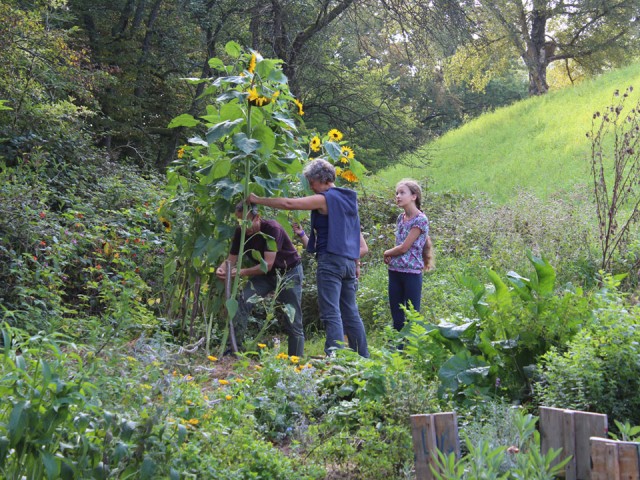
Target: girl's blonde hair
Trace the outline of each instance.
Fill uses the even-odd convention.
[[[415,180],[409,179],[401,179],[396,186],[396,191],[400,186],[404,186],[408,188],[411,194],[416,195],[415,203],[417,208],[422,211],[421,205],[422,199],[422,188]],[[433,247],[430,235],[428,234],[423,248],[422,255],[424,263],[424,271],[432,271],[435,267],[435,261],[433,251]]]

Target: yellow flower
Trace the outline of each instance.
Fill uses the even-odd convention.
[[[263,367],[260,365],[255,365],[253,368],[257,371],[261,370]]]
[[[303,106],[303,104],[299,101],[296,99],[293,100],[295,104],[298,108],[298,112],[300,116],[304,115]]]
[[[257,59],[255,53],[252,53],[248,68],[248,72],[253,74],[254,73],[257,61]]]
[[[226,395],[225,398],[227,400],[232,400],[233,397],[230,395]]]
[[[199,424],[199,420],[196,418],[192,418],[188,420],[188,423],[192,425],[197,425]]]
[[[320,150],[321,142],[319,137],[318,136],[314,136],[311,140],[310,143],[310,147],[312,151],[317,152]]]
[[[358,178],[351,170],[347,170],[342,173],[342,178],[348,181],[353,183],[358,182]]]
[[[273,101],[274,101],[279,97],[280,93],[280,91],[275,91],[272,96],[271,99]]]
[[[284,353],[280,353],[275,357],[278,359],[287,359],[290,357],[286,354]]]
[[[336,176],[341,176],[341,175],[343,171],[344,170],[340,167],[335,167],[335,170]]]
[[[167,219],[163,217],[158,218],[165,228],[166,233],[167,232],[170,232],[172,227],[171,222]]]
[[[187,399],[185,403],[188,405],[193,405],[193,401],[192,401],[188,399]]]
[[[177,376],[178,374],[176,370],[175,369],[172,373],[172,376]]]
[[[207,357],[210,361],[214,362],[218,360],[217,357],[210,355]]]
[[[184,148],[179,148],[177,152],[177,156],[180,160],[182,158],[185,152]]]
[[[228,385],[229,383],[229,381],[225,379],[219,379],[218,381],[220,385]]]
[[[340,162],[344,164],[348,164],[349,163],[349,159],[348,158],[343,156],[344,157],[340,157]]]
[[[328,132],[328,136],[334,141],[340,141],[343,137],[343,133],[336,129],[332,129]]]
[[[248,95],[249,93],[248,99],[249,103],[255,106],[261,107],[271,102],[271,99],[267,98],[268,97],[260,96],[257,92],[257,88],[255,87],[248,90]]]
[[[194,378],[190,375],[188,375],[184,378],[188,381],[190,381]]]
[[[237,378],[235,379],[236,383],[243,383],[244,381],[244,380],[240,378]]]
[[[289,359],[292,363],[297,364],[299,362],[300,358],[300,357],[292,355]]]
[[[342,146],[341,150],[341,154],[345,157],[349,159],[353,159],[354,157],[354,153],[353,149],[347,146]]]
[[[261,349],[267,348],[266,347],[267,345],[262,343],[258,343],[257,346]]]

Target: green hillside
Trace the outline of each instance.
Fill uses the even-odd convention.
[[[610,72],[592,80],[538,97],[528,99],[484,115],[426,145],[416,153],[404,159],[403,165],[397,165],[379,173],[375,180],[390,186],[405,176],[420,179],[429,177],[432,191],[486,192],[498,202],[507,202],[515,188],[524,187],[544,198],[556,192],[589,182],[589,159],[590,143],[584,134],[590,130],[593,113],[613,103],[613,92],[617,89],[622,92],[629,86],[636,87],[627,104],[628,109],[638,101],[640,89],[640,63],[626,68]],[[426,160],[430,160],[429,166],[424,166]]]

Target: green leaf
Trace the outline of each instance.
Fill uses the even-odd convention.
[[[236,127],[244,121],[242,118],[231,121],[225,121],[211,127],[206,134],[206,138],[209,143],[213,143],[232,132]]]
[[[185,425],[180,424],[179,426],[178,424],[178,445],[181,445],[185,440],[187,436],[187,430]]]
[[[172,275],[174,274],[177,268],[177,261],[175,258],[167,261],[164,265],[164,279],[165,283],[167,283]]]
[[[8,453],[10,449],[10,444],[9,440],[6,436],[2,436],[1,438],[0,436],[0,469],[4,468]]]
[[[553,293],[555,286],[556,274],[554,269],[545,258],[536,257],[528,250],[527,256],[535,268],[537,276],[537,290],[540,295],[549,295]]]
[[[233,141],[234,145],[247,155],[252,153],[259,149],[261,145],[259,141],[248,137],[245,133],[238,133],[233,136]]]
[[[200,183],[204,185],[208,185],[213,181],[226,176],[230,172],[232,165],[230,159],[224,157],[217,160],[212,161],[208,166],[198,171],[198,175],[199,174],[203,176]]]
[[[13,110],[12,108],[5,105],[4,104],[9,101],[7,100],[0,100],[0,111],[7,110]]]
[[[188,139],[188,143],[190,144],[197,145],[201,145],[207,147],[209,146],[208,142],[207,142],[199,136],[195,136]]]
[[[255,177],[254,179],[257,184],[264,188],[265,191],[272,195],[279,190],[283,179],[277,178],[266,179],[259,177]]]
[[[274,133],[271,128],[263,124],[259,124],[253,131],[253,137],[260,142],[260,146],[258,150],[261,156],[266,157],[270,155],[274,148],[276,143],[276,138]]]
[[[232,182],[228,177],[217,182],[215,185],[218,191],[217,193],[223,198],[228,201],[231,201],[232,198],[237,195],[243,193],[244,189],[244,185],[241,183]]]
[[[216,57],[209,59],[208,64],[211,69],[218,70],[225,70],[225,66],[224,62],[220,59]]]
[[[236,299],[234,298],[230,298],[226,300],[225,305],[230,318],[233,318],[237,312],[238,308],[238,303]]]
[[[507,286],[495,271],[489,269],[488,274],[495,288],[495,292],[488,296],[487,299],[493,302],[500,309],[508,307],[512,304],[512,300],[511,295]]]
[[[334,161],[338,161],[342,155],[342,151],[341,147],[338,143],[332,142],[329,141],[324,143],[325,150],[326,150],[328,154]]]
[[[54,455],[49,452],[45,451],[40,452],[41,459],[46,471],[47,479],[51,480],[59,477],[60,469],[60,461]]]
[[[188,114],[182,114],[172,119],[167,128],[186,127],[193,127],[199,124],[200,122],[199,120],[195,119],[192,115]]]
[[[22,401],[15,404],[14,405],[9,417],[8,432],[11,447],[15,447],[23,438],[27,425],[27,416],[25,410],[29,408],[27,402]]]
[[[242,46],[234,41],[229,41],[225,46],[225,51],[229,56],[233,58],[237,58],[241,55],[242,51]]]
[[[285,125],[291,129],[294,129],[294,131],[297,131],[297,129],[295,121],[291,118],[282,113],[278,112],[273,115],[273,118],[280,122],[284,123]]]
[[[140,474],[139,478],[142,480],[153,479],[156,469],[156,464],[154,460],[149,456],[145,456],[140,469]]]

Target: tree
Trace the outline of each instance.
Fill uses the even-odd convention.
[[[484,59],[489,76],[500,69],[489,72],[492,61],[503,61],[502,68],[510,63],[504,61],[506,55],[517,55],[524,64],[528,74],[530,95],[545,94],[549,88],[546,76],[547,68],[552,62],[574,60],[591,70],[613,67],[632,58],[637,51],[638,17],[640,13],[640,2],[636,0],[577,0],[573,1],[557,0],[488,0],[480,2],[461,2],[468,14],[471,39],[456,55],[466,58],[475,55]],[[474,72],[458,70],[462,77],[470,78]]]

